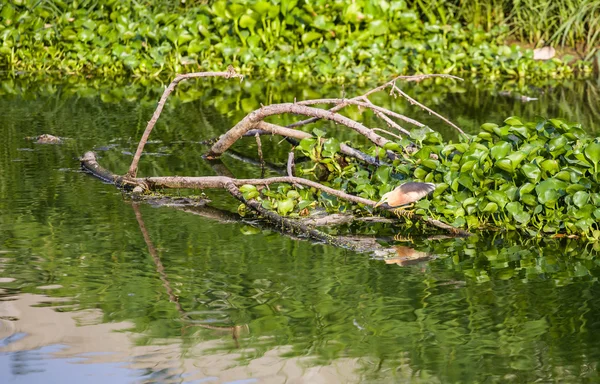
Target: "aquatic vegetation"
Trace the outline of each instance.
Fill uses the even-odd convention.
[[[385,147],[402,157],[391,164],[375,168],[367,167],[336,154],[334,145],[330,143],[328,147],[318,145],[316,139],[304,139],[297,148],[318,165],[304,170],[304,174],[314,174],[318,166],[321,173],[317,176],[328,181],[331,186],[366,198],[377,199],[406,180],[429,182],[437,185],[432,198],[415,203],[415,213],[440,219],[455,226],[478,230],[519,230],[532,235],[557,233],[583,235],[594,241],[600,240],[600,228],[596,222],[600,217],[600,193],[599,182],[600,142],[586,133],[579,124],[570,124],[558,119],[548,119],[535,122],[522,122],[518,117],[510,117],[501,125],[489,123],[481,125],[481,132],[475,135],[464,135],[456,142],[446,142],[439,133],[427,128],[412,130],[410,139],[405,138]],[[348,209],[348,205],[332,204],[331,197],[323,196],[318,199],[322,206],[332,209]],[[373,148],[367,153],[378,154],[385,162],[386,154],[383,149]],[[418,145],[410,155],[401,149],[414,144]]]
[[[112,1],[73,3],[30,0],[1,4],[0,15],[0,69],[14,72],[68,74],[79,73],[106,77],[124,74],[147,77],[202,70],[219,70],[231,63],[243,73],[253,73],[272,78],[284,74],[299,79],[313,77],[326,81],[360,82],[386,79],[393,75],[431,72],[459,74],[494,79],[501,77],[524,78],[568,78],[591,75],[592,62],[554,59],[542,62],[532,60],[532,51],[516,45],[506,45],[509,29],[497,26],[485,29],[475,23],[461,24],[460,19],[421,17],[418,6],[405,2],[389,2],[370,1],[340,2],[256,1],[218,1],[181,9],[161,3],[154,10],[134,1]]]

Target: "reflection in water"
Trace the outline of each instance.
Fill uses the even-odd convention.
[[[173,303],[184,320],[189,323],[193,323],[194,321],[186,311],[182,307],[177,296],[175,295],[157,251],[153,243],[147,230],[140,211],[138,205],[134,203],[132,207],[134,211],[136,219],[142,233],[149,252],[156,266],[156,270],[159,275],[169,299],[169,301]],[[205,328],[223,332],[223,331],[231,333],[237,347],[239,347],[238,339],[240,335],[241,330],[248,330],[247,325],[238,325],[230,327],[219,327],[196,323],[193,325]]]
[[[354,239],[370,246],[373,254],[361,254],[286,237],[255,223],[237,224],[236,202],[216,191],[205,191],[212,207],[174,208],[132,203],[118,191],[78,171],[77,157],[87,150],[102,147],[103,165],[125,173],[137,139],[155,105],[154,91],[143,87],[106,89],[48,85],[28,91],[12,83],[15,93],[0,97],[3,118],[0,122],[0,264],[0,374],[21,382],[54,381],[82,382],[83,372],[103,381],[142,382],[257,380],[261,382],[525,382],[544,381],[577,382],[598,380],[600,317],[597,250],[570,239],[531,239],[512,234],[487,234],[467,239],[392,239],[395,229],[380,223],[362,223]],[[213,175],[213,166],[199,157],[206,148],[197,142],[219,134],[267,95],[271,102],[292,100],[294,95],[315,97],[316,86],[277,90],[271,97],[265,88],[236,84],[231,94],[218,87],[184,88],[178,100],[169,101],[149,149],[162,155],[143,158],[141,174]],[[573,105],[569,118],[580,120],[592,131],[598,120],[587,100],[594,95],[588,83],[540,93],[540,104],[521,102],[459,85],[410,89],[411,94],[468,128],[513,114],[548,113],[548,106],[563,105],[560,98]],[[223,163],[238,177],[256,176],[257,168],[240,160],[257,152],[253,138],[236,148],[240,156],[223,158]],[[288,144],[266,138],[262,143],[270,173],[284,168]],[[46,133],[72,138],[59,146],[39,146],[23,138]],[[582,89],[588,99],[575,99]]]

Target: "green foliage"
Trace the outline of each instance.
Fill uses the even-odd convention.
[[[431,0],[426,2],[418,0],[408,0],[407,3],[432,23],[448,23],[452,20],[477,27],[481,27],[486,31],[490,31],[497,25],[507,25],[513,38],[536,45],[566,46],[576,50],[589,61],[597,51],[600,44],[600,0],[563,0],[559,1],[547,0],[476,0],[472,1],[456,0]]]
[[[222,70],[230,63],[243,72],[271,77],[286,73],[298,78],[312,77],[332,81],[361,81],[387,78],[392,75],[420,72],[434,72],[481,76],[493,79],[502,76],[517,78],[547,77],[563,78],[591,74],[592,63],[578,62],[571,66],[557,59],[541,62],[531,60],[533,51],[503,44],[510,31],[504,27],[483,28],[471,20],[461,25],[461,18],[452,16],[439,5],[434,12],[411,2],[383,2],[368,0],[345,2],[313,1],[219,1],[183,8],[161,3],[153,9],[134,1],[105,1],[94,3],[60,2],[25,0],[0,5],[0,70],[67,74],[80,73],[108,76],[125,73],[143,77],[202,70]]]
[[[322,157],[323,152],[316,139],[304,140],[299,147],[300,151],[311,159],[315,166],[303,171],[304,175],[313,175],[335,188],[376,201],[402,180],[413,180],[436,183],[437,187],[430,201],[416,205],[416,213],[432,216],[457,226],[477,230],[491,228],[523,231],[534,236],[539,233],[561,233],[583,235],[594,241],[600,240],[600,227],[595,223],[600,217],[600,196],[598,192],[600,152],[600,144],[584,132],[580,125],[553,119],[525,123],[516,117],[509,117],[502,126],[495,124],[483,124],[481,134],[464,136],[457,142],[444,143],[436,132],[426,129],[413,130],[411,137],[422,146],[413,156],[404,154],[402,160],[396,160],[393,167],[366,168],[355,161],[341,155]],[[332,209],[349,209],[348,205],[341,202],[334,204],[321,201],[324,207]],[[377,155],[379,151],[373,148],[369,150]]]

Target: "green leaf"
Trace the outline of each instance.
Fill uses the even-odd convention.
[[[553,174],[557,173],[559,169],[559,164],[557,160],[553,159],[548,159],[541,162],[540,167],[545,171],[546,171],[552,175]]]
[[[302,200],[298,203],[297,207],[300,211],[301,210],[309,206],[315,202],[311,200]]]
[[[520,119],[514,116],[508,118],[503,122],[511,126],[522,126],[523,124]]]
[[[436,170],[439,165],[439,162],[435,160],[430,159],[426,159],[421,162],[421,165],[431,170]]]
[[[507,155],[512,149],[512,147],[510,143],[503,141],[501,141],[492,147],[490,150],[491,155],[494,160],[499,160],[507,156]]]
[[[440,196],[443,192],[449,188],[449,185],[445,183],[441,183],[437,184],[433,194],[433,198],[434,197]]]
[[[318,137],[324,137],[326,134],[326,132],[320,129],[316,128],[313,129],[313,134]],[[303,140],[305,140],[304,138]]]
[[[473,190],[473,178],[468,174],[461,174],[457,180],[459,184],[465,187],[470,190]]]
[[[536,183],[540,180],[541,176],[541,171],[536,164],[528,163],[526,164],[525,164],[521,167],[521,171],[531,182]]]
[[[466,162],[461,166],[460,171],[461,173],[470,172],[474,167],[477,162],[475,160],[471,160]]]
[[[560,180],[553,178],[545,180],[538,184],[535,189],[538,196],[538,201],[548,207],[552,207],[557,201],[561,197],[562,193],[561,192],[565,190],[568,184]]]
[[[240,27],[252,30],[253,31],[257,21],[251,16],[247,14],[245,14],[240,17],[239,22]]]
[[[535,186],[534,184],[528,182],[528,183],[523,184],[520,188],[519,191],[520,194],[527,194],[534,190]]]
[[[308,45],[309,43],[322,37],[321,33],[320,33],[313,31],[309,31],[311,32],[307,32],[302,35],[301,39],[304,45]]]
[[[305,138],[300,141],[299,145],[300,149],[306,153],[310,153],[313,148],[315,147],[317,139],[313,138]]]
[[[498,205],[494,202],[488,202],[484,208],[483,208],[482,212],[490,213],[494,213],[497,212],[498,208]]]
[[[523,211],[523,206],[518,202],[511,202],[506,205],[506,209],[513,217],[516,221],[522,224],[523,224],[527,223],[530,219],[531,217],[529,213]]]
[[[584,191],[577,191],[573,196],[573,202],[577,207],[582,208],[588,202],[589,198],[589,193],[588,193]]]
[[[323,156],[330,157],[332,157],[340,151],[340,144],[338,140],[334,138],[330,138],[323,141]]]
[[[562,153],[566,151],[565,146],[567,145],[568,141],[564,136],[558,136],[558,137],[551,139],[548,143],[548,150],[552,155],[556,157],[557,155]]]
[[[243,193],[249,192],[252,191],[256,191],[257,189],[255,185],[252,185],[246,184],[239,187],[239,190]]]
[[[521,194],[520,199],[523,203],[529,206],[535,207],[538,203],[535,197],[531,194]]]
[[[595,142],[590,142],[586,147],[584,151],[584,152],[586,156],[594,165],[596,168],[600,160],[600,144]]]
[[[511,161],[508,159],[503,159],[496,162],[495,165],[499,168],[510,173],[513,173],[513,167]]]
[[[392,171],[390,167],[386,166],[381,166],[376,170],[375,175],[375,177],[379,182],[383,184],[387,184],[390,178],[391,171]]]
[[[425,138],[427,134],[430,130],[430,128],[424,127],[422,128],[417,128],[410,131],[410,137],[414,140],[418,142],[422,142]]]
[[[487,198],[491,201],[496,203],[500,209],[503,209],[505,206],[509,201],[509,200],[505,193],[504,193],[500,191],[488,191],[486,195]]]
[[[481,125],[480,129],[490,133],[493,133],[495,128],[498,128],[498,125],[493,123],[485,123]]]
[[[289,198],[284,200],[279,200],[277,203],[277,209],[278,213],[282,215],[286,215],[294,209],[295,201]]]
[[[371,22],[369,26],[369,30],[374,36],[378,36],[387,34],[389,32],[389,28],[386,20],[378,19],[376,19]]]

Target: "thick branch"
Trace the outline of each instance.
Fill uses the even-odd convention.
[[[209,158],[219,157],[221,155],[249,130],[254,129],[259,122],[270,116],[275,115],[289,113],[316,117],[333,121],[346,126],[354,130],[368,139],[376,145],[383,148],[390,141],[382,137],[363,125],[345,116],[325,110],[292,103],[284,103],[265,106],[249,114],[220,138],[212,147],[207,156]]]
[[[209,189],[213,188],[224,189],[228,189],[228,184],[237,187],[247,184],[254,185],[268,185],[277,183],[298,184],[311,187],[337,197],[341,199],[368,206],[374,207],[376,202],[371,200],[349,194],[323,185],[313,181],[298,177],[275,177],[263,179],[237,179],[225,176],[184,177],[180,176],[167,176],[163,177],[151,177],[145,178],[125,179],[125,185],[130,186],[138,186],[142,188],[151,190],[168,188],[181,189]],[[113,182],[119,178],[100,166],[96,161],[94,152],[87,152],[81,159],[82,166],[96,176],[107,181]],[[433,226],[450,232],[450,233],[462,236],[471,236],[469,232],[459,229],[435,219],[427,218],[407,211],[404,215],[410,218],[422,221]],[[383,207],[380,207],[381,210],[394,210]]]
[[[317,227],[330,226],[335,226],[344,224],[348,224],[356,221],[360,222],[379,223],[391,224],[397,222],[397,220],[381,217],[376,216],[370,217],[357,217],[350,214],[345,214],[338,213],[329,215],[316,217],[308,217],[301,220],[308,225]]]
[[[162,96],[152,117],[148,122],[145,130],[139,143],[135,154],[126,176],[129,177],[135,177],[137,174],[137,167],[145,145],[163,109],[168,97],[173,91],[178,84],[180,82],[187,79],[205,77],[216,77],[233,78],[233,77],[242,79],[244,77],[236,73],[234,69],[230,66],[227,72],[205,72],[182,74],[175,77],[175,78],[164,91]]]

